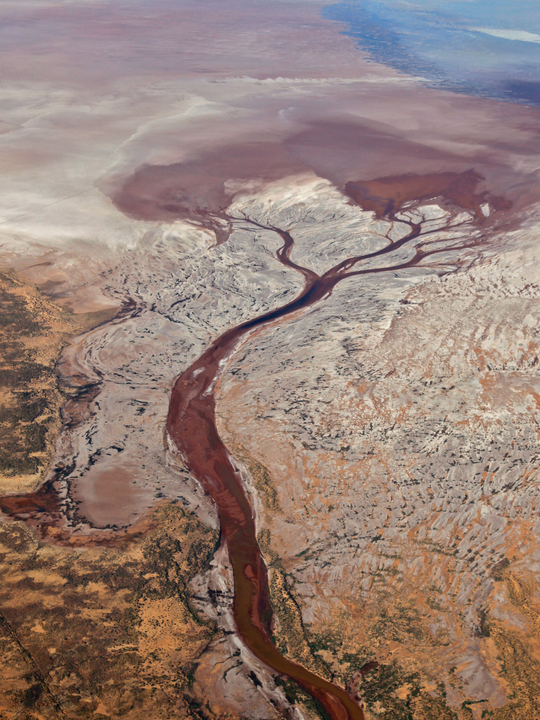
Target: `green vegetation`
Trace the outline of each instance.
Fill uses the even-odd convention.
[[[331,720],[322,705],[295,683],[287,678],[276,677],[276,684],[282,688],[288,701],[292,705],[297,704],[313,718],[316,720]]]
[[[274,639],[276,646],[283,654],[300,663],[320,676],[331,680],[331,673],[325,663],[313,653],[307,639],[300,608],[290,588],[288,579],[278,555],[271,549],[271,533],[266,529],[261,531],[258,538],[259,545],[267,561],[270,571],[269,575],[270,595],[274,611],[279,621],[280,629],[275,635]]]
[[[0,477],[2,489],[15,491],[33,489],[42,477],[51,459],[53,448],[60,425],[60,409],[66,398],[66,390],[59,387],[54,369],[62,348],[72,336],[90,328],[111,317],[114,313],[110,311],[77,316],[54,303],[40,293],[36,287],[10,272],[0,272],[0,427]]]
[[[265,508],[273,512],[282,512],[279,503],[276,490],[273,485],[271,477],[267,468],[256,460],[251,459],[249,463],[249,471],[253,479],[256,488],[261,497],[262,502]]]
[[[282,512],[278,499],[277,493],[268,469],[261,463],[251,457],[244,447],[234,442],[229,442],[230,448],[238,459],[247,465],[250,474],[253,480],[254,485],[258,493],[264,508],[274,513],[278,512]]]

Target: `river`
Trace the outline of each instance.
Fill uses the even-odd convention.
[[[267,568],[257,540],[254,513],[244,490],[242,478],[234,466],[232,457],[219,435],[216,425],[215,388],[228,360],[239,346],[255,329],[282,321],[324,300],[339,282],[354,275],[394,271],[416,265],[426,256],[439,250],[428,250],[427,241],[418,242],[410,258],[393,265],[352,270],[358,263],[391,253],[416,239],[433,231],[422,232],[422,222],[408,222],[409,232],[397,241],[388,240],[388,244],[375,252],[348,258],[335,266],[321,276],[293,262],[290,257],[294,242],[289,232],[242,218],[241,222],[278,233],[284,242],[275,255],[282,264],[301,273],[304,278],[304,288],[291,302],[230,329],[218,337],[194,363],[176,380],[172,392],[167,422],[167,431],[188,468],[214,502],[218,512],[223,540],[227,546],[234,574],[234,616],[239,633],[249,649],[273,670],[294,680],[310,694],[333,720],[363,720],[363,710],[344,690],[281,655],[271,641],[272,609],[270,600]],[[238,219],[228,218],[231,223]]]

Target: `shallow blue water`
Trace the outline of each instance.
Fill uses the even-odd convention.
[[[347,33],[378,62],[384,63],[404,72],[425,78],[429,82],[457,91],[540,105],[540,0],[417,0],[413,2],[402,0],[349,0],[324,8],[325,17],[347,23]]]

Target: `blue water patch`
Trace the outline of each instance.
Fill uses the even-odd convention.
[[[402,0],[350,0],[323,8],[325,18],[344,22],[347,33],[377,62],[383,63],[408,74],[424,78],[428,83],[456,91],[484,96],[540,105],[540,2],[536,0],[448,0],[417,0],[413,3]]]

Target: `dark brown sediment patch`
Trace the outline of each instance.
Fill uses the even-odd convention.
[[[109,193],[115,206],[123,213],[138,220],[162,221],[191,220],[215,231],[220,225],[217,219],[231,203],[238,189],[227,181],[233,180],[241,188],[243,183],[256,182],[260,183],[274,181],[306,170],[305,164],[298,160],[277,142],[254,142],[237,145],[221,146],[210,152],[205,152],[186,162],[163,166],[142,165],[118,189],[114,181],[100,188]]]
[[[337,120],[333,122],[313,122],[308,128],[292,133],[281,142],[275,141],[220,145],[187,161],[170,165],[143,165],[126,179],[116,181],[112,179],[100,186],[121,212],[135,219],[157,221],[192,220],[213,228],[217,224],[211,219],[223,214],[236,195],[256,184],[263,184],[297,174],[312,172],[334,183],[339,187],[351,185],[347,193],[357,201],[362,193],[361,205],[376,212],[379,218],[392,208],[386,206],[393,195],[394,208],[408,200],[444,195],[460,206],[477,211],[483,194],[476,189],[481,175],[467,167],[468,160],[407,139],[394,132],[377,129],[368,123]],[[386,167],[400,174],[377,180],[372,180],[374,167]],[[356,179],[368,173],[369,185]],[[453,168],[450,172],[441,168]]]
[[[528,123],[524,134],[520,129],[510,141],[481,141],[475,137],[467,138],[467,128],[463,134],[465,148],[445,141],[444,134],[451,134],[450,128],[443,128],[439,133],[431,128],[424,141],[411,131],[400,129],[398,122],[393,126],[375,123],[361,118],[340,118],[330,121],[314,121],[298,132],[289,135],[283,142],[289,152],[320,176],[329,180],[366,209],[374,211],[379,217],[398,208],[401,203],[439,197],[482,218],[480,205],[488,201],[492,209],[505,210],[504,223],[518,224],[523,210],[530,207],[540,199],[540,187],[535,171],[527,169],[521,157],[528,154],[532,143],[538,153],[536,134]],[[465,116],[469,100],[474,118],[474,100],[460,97],[455,104],[463,103]],[[389,105],[389,100],[374,93],[373,104]],[[490,102],[493,113],[500,111],[500,103]],[[533,111],[529,108],[520,108],[520,111]],[[414,94],[419,91],[414,87],[410,92]],[[486,113],[490,108],[486,106],[481,110]],[[433,104],[437,109],[437,98]]]
[[[62,503],[57,487],[53,481],[47,481],[34,493],[0,496],[0,511],[13,519],[23,520],[32,526],[40,525],[44,527],[58,523],[61,515]]]
[[[365,182],[348,182],[345,186],[345,193],[363,208],[374,212],[378,218],[391,215],[404,204],[413,201],[421,201],[436,198],[444,198],[460,208],[470,211],[480,220],[485,218],[480,206],[488,201],[497,209],[509,209],[510,203],[502,198],[489,196],[487,191],[479,192],[476,187],[483,179],[474,169],[461,173],[447,172],[418,175],[411,174],[377,179]]]

